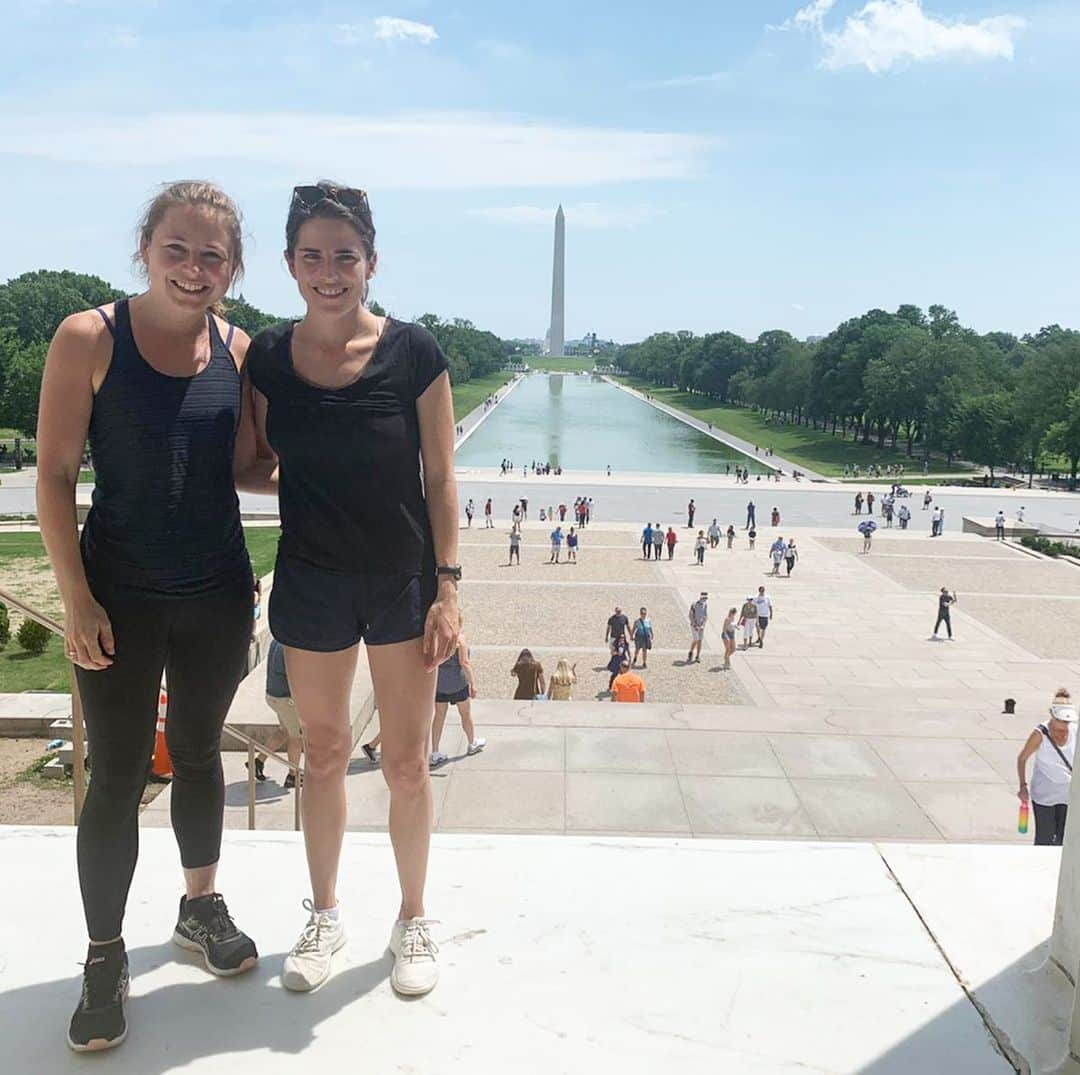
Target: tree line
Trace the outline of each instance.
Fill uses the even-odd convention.
[[[35,436],[38,399],[47,346],[60,323],[70,314],[125,298],[126,294],[97,276],[69,271],[39,270],[16,277],[0,285],[0,427],[14,429],[28,437]],[[449,360],[451,381],[456,384],[499,370],[504,363],[508,352],[503,340],[463,319],[442,320],[430,312],[416,319],[435,335]],[[224,301],[226,319],[251,335],[284,319],[258,310],[241,295]],[[381,316],[387,312],[375,301],[370,308]]]
[[[957,456],[994,469],[1009,465],[1040,472],[1047,460],[1063,459],[1074,488],[1080,459],[1080,332],[1053,325],[1021,338],[1005,332],[979,333],[962,325],[954,311],[936,304],[927,311],[903,304],[893,314],[877,308],[843,323],[823,338],[802,342],[783,330],[767,331],[752,341],[727,331],[698,336],[687,331],[659,333],[619,349],[619,367],[654,384],[707,395],[724,404],[753,407],[770,416],[868,444],[898,448],[913,458],[927,459],[935,452],[951,463]]]

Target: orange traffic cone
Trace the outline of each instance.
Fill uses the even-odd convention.
[[[157,781],[169,781],[172,777],[172,768],[166,742],[165,733],[167,706],[167,690],[161,689],[159,696],[155,741],[152,762],[152,778]]]

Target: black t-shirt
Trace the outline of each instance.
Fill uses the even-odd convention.
[[[248,351],[245,371],[267,402],[267,437],[279,460],[281,532],[280,552],[323,568],[340,572],[416,574],[434,570],[433,540],[421,481],[419,427],[415,401],[447,367],[447,360],[433,336],[421,326],[389,319],[367,365],[356,380],[341,388],[325,388],[306,381],[295,372],[290,354],[294,322],[276,325],[255,336]]]
[[[611,639],[619,639],[624,637],[629,623],[628,617],[622,613],[614,614],[607,621]]]
[[[954,597],[948,594],[943,593],[939,595],[939,610],[941,613],[948,614],[951,605],[955,599]]]

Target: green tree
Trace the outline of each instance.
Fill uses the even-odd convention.
[[[45,342],[38,342],[15,349],[9,356],[4,373],[3,389],[0,393],[0,426],[15,428],[28,437],[33,437],[36,433],[38,403],[47,346]]]
[[[1064,416],[1049,427],[1046,436],[1046,444],[1049,450],[1060,453],[1068,459],[1070,476],[1069,489],[1076,490],[1078,466],[1080,462],[1080,389],[1074,389],[1067,397],[1064,409]]]
[[[108,303],[124,297],[125,293],[114,288],[99,277],[68,271],[41,270],[23,274],[0,285],[0,326],[11,329],[23,345],[49,341],[64,318],[78,311]]]
[[[992,481],[995,467],[1015,460],[1021,444],[1020,429],[1012,398],[1005,391],[966,398],[960,401],[953,416],[952,428],[961,452],[971,461],[987,466]]]

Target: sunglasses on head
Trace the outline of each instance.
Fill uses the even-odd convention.
[[[308,209],[313,209],[323,202],[329,202],[359,212],[370,219],[370,209],[366,191],[353,188],[339,188],[329,186],[303,185],[294,187],[292,201],[294,207],[298,205]]]

